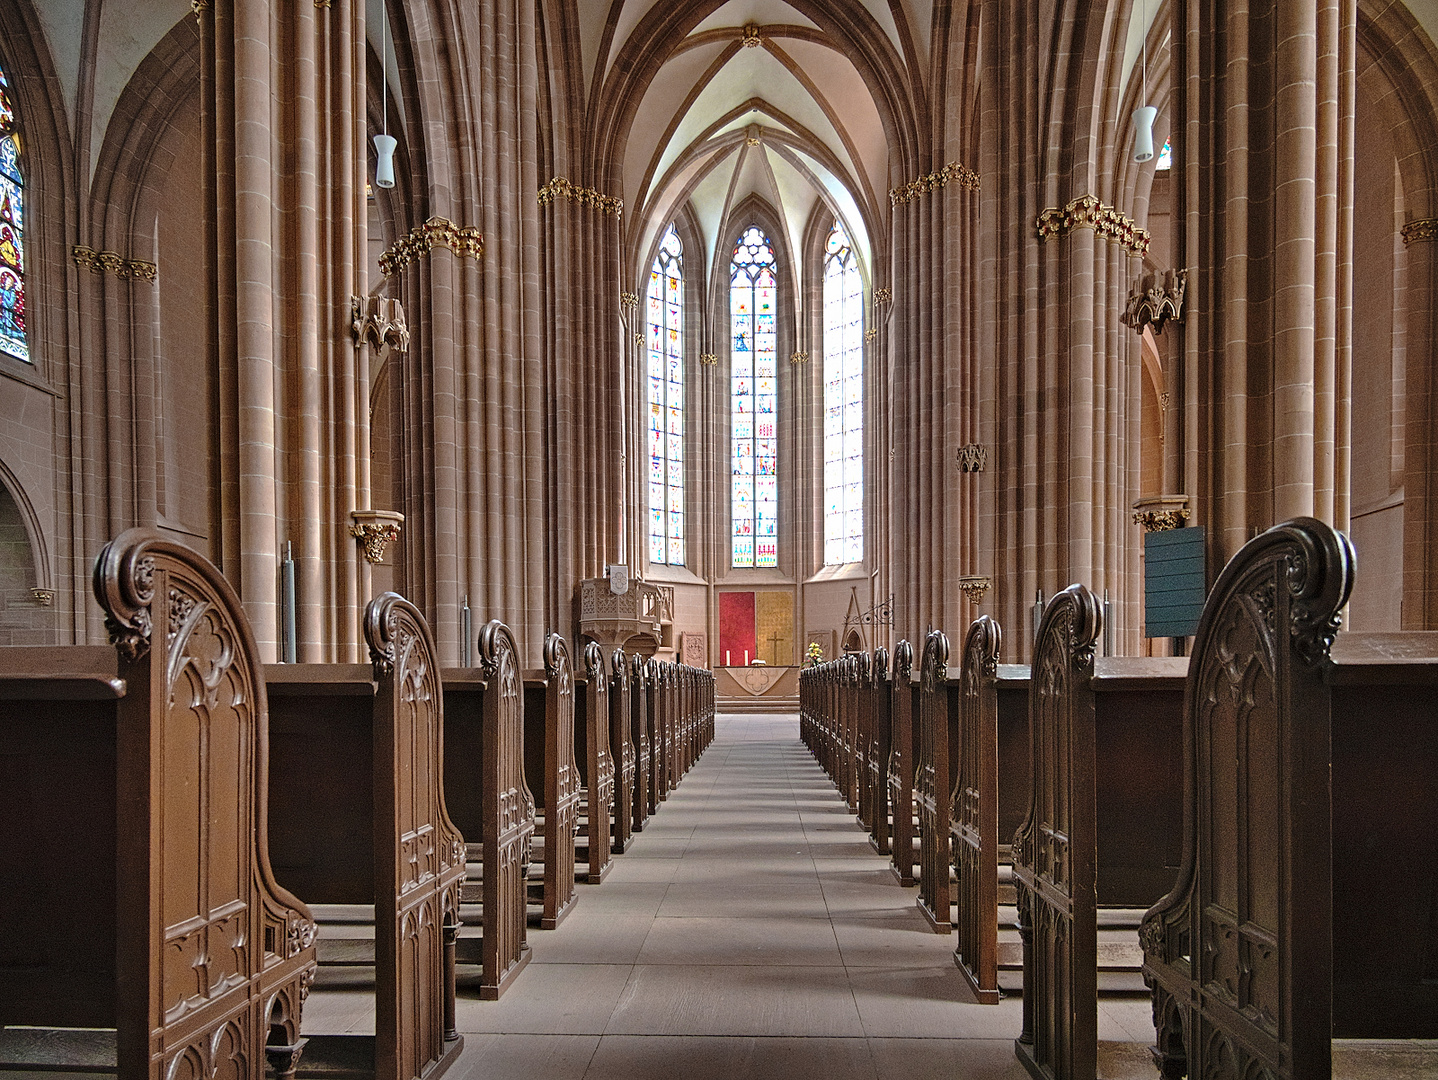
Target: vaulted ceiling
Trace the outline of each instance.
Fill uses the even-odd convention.
[[[702,233],[706,263],[713,266],[724,228],[743,224],[730,220],[734,208],[756,197],[775,211],[790,247],[797,248],[811,215],[821,205],[844,222],[867,268],[872,258],[872,236],[886,228],[891,146],[873,91],[851,57],[818,23],[784,0],[730,0],[712,7],[680,37],[642,53],[653,65],[642,82],[620,140],[619,178],[626,207],[628,251],[642,261],[665,225],[688,203]],[[655,18],[673,11],[669,0],[577,0],[585,85],[600,104],[614,86],[633,86],[622,65],[635,54],[633,43],[648,41]],[[867,1],[862,9],[870,24],[860,30],[910,67],[908,78],[923,78],[932,16],[932,0]]]

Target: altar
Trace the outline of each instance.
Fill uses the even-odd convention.
[[[719,712],[792,712],[798,709],[799,666],[756,664],[748,666],[720,666],[715,669],[716,683],[716,707]]]

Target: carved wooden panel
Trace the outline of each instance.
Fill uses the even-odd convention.
[[[426,621],[415,607],[396,593],[384,593],[370,602],[365,613],[365,634],[378,685],[374,703],[376,1072],[377,1080],[407,1080],[423,1076],[453,1048],[446,1045],[458,1039],[454,1029],[454,941],[458,931],[460,890],[465,870],[465,845],[445,806],[443,776],[443,699],[433,641]]]
[[[1012,844],[1021,934],[1024,940],[1024,1029],[1016,1045],[1017,1055],[1035,1077],[1092,1078],[1097,1067],[1097,985],[1095,709],[1091,685],[1095,643],[1101,630],[1101,607],[1089,589],[1075,584],[1057,594],[1044,611],[1035,647],[1030,697],[1031,787],[1028,813]]]
[[[938,630],[930,632],[926,640],[921,669],[918,754],[915,770],[914,788],[919,820],[920,846],[919,907],[936,927],[948,928],[951,920],[949,878],[951,860],[949,817],[951,794],[950,786],[947,669],[950,650],[947,636]]]
[[[300,1042],[301,1005],[315,969],[314,922],[305,906],[275,883],[267,855],[267,708],[255,644],[238,598],[216,569],[199,554],[145,530],[129,530],[106,546],[95,563],[93,586],[119,654],[118,673],[130,690],[118,703],[117,958],[117,1045],[121,1074],[168,1080],[219,1076],[264,1077],[266,1041],[292,1048]]]
[[[914,798],[915,736],[912,677],[913,649],[908,640],[901,640],[895,648],[892,687],[892,740],[888,771],[892,827],[892,866],[902,885],[913,885],[915,860],[913,817]]]
[[[1184,860],[1175,889],[1147,913],[1141,930],[1145,977],[1153,990],[1159,1059],[1166,1074],[1221,1078],[1329,1076],[1331,1065],[1332,1009],[1332,861],[1330,811],[1330,703],[1322,681],[1323,667],[1352,584],[1353,552],[1346,538],[1314,519],[1297,519],[1269,530],[1246,545],[1222,572],[1211,593],[1196,635],[1185,702],[1187,790],[1192,801],[1186,818]]]
[[[481,839],[484,865],[482,967],[481,998],[497,998],[527,961],[529,949],[526,939],[526,885],[536,814],[535,802],[524,775],[524,713],[517,647],[509,627],[493,619],[481,629],[478,641],[479,659],[487,679],[483,708],[484,748],[481,783],[487,794],[483,807]]]
[[[868,783],[872,803],[870,811],[870,832],[877,852],[888,855],[890,848],[889,797],[888,792],[887,771],[891,748],[892,689],[889,674],[889,653],[884,647],[874,650],[868,698],[871,711],[870,738],[867,757]]]
[[[609,702],[610,746],[617,763],[613,801],[613,844],[615,853],[623,853],[629,845],[634,823],[634,799],[637,765],[636,751],[631,729],[630,674],[628,660],[622,649],[616,649],[610,657],[610,698]]]
[[[650,728],[649,692],[650,662],[644,657],[636,655],[630,659],[631,674],[630,687],[631,716],[630,723],[636,759],[633,820],[635,832],[641,831],[654,807],[654,799],[652,782],[653,768]]]
[[[588,852],[587,881],[592,884],[600,883],[610,864],[611,836],[610,816],[613,804],[615,784],[615,765],[610,746],[610,714],[608,677],[601,647],[591,640],[584,646],[585,680],[582,700],[576,710],[579,725],[576,729],[576,740],[582,742],[584,815],[583,824]]]
[[[1000,998],[997,977],[998,817],[997,667],[1002,641],[1000,626],[985,614],[971,625],[964,643],[958,684],[950,704],[958,713],[958,734],[951,752],[955,758],[956,779],[951,798],[957,941],[954,959],[981,1003],[996,1004]]]
[[[553,930],[575,900],[575,840],[581,784],[574,749],[574,692],[572,668],[566,641],[559,635],[551,632],[544,645],[545,683],[543,699],[544,721],[545,857],[543,871],[543,909],[540,927]]]

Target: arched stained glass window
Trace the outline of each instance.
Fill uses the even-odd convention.
[[[768,238],[757,225],[750,225],[740,237],[731,260],[731,341],[732,567],[777,567],[777,284],[775,252]]]
[[[825,565],[836,565],[863,559],[863,351],[864,333],[862,281],[848,235],[837,220],[827,242],[824,270],[824,403]]]
[[[19,161],[22,149],[22,142],[15,116],[6,72],[0,68],[0,351],[26,362],[30,361],[25,328],[24,262],[24,212],[23,181]]]
[[[683,308],[682,244],[672,224],[665,233],[652,266],[647,295],[647,337],[649,425],[649,561],[683,566],[685,562],[684,413]]]
[[[1158,155],[1155,165],[1155,170],[1167,170],[1171,169],[1172,163],[1172,150],[1171,141],[1166,141],[1163,145]]]

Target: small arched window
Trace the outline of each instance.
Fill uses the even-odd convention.
[[[25,326],[24,250],[24,183],[20,165],[22,142],[11,99],[7,73],[0,67],[0,352],[30,363]]]
[[[651,270],[647,296],[647,332],[649,428],[649,557],[651,562],[675,565],[685,564],[684,411],[683,300],[682,244],[672,223],[663,236]]]
[[[848,235],[837,219],[827,241],[824,272],[824,405],[825,565],[837,565],[863,559],[863,359],[864,331],[862,279]]]
[[[732,567],[777,567],[777,277],[775,252],[769,239],[757,225],[750,225],[738,240],[731,261],[731,353]]]

